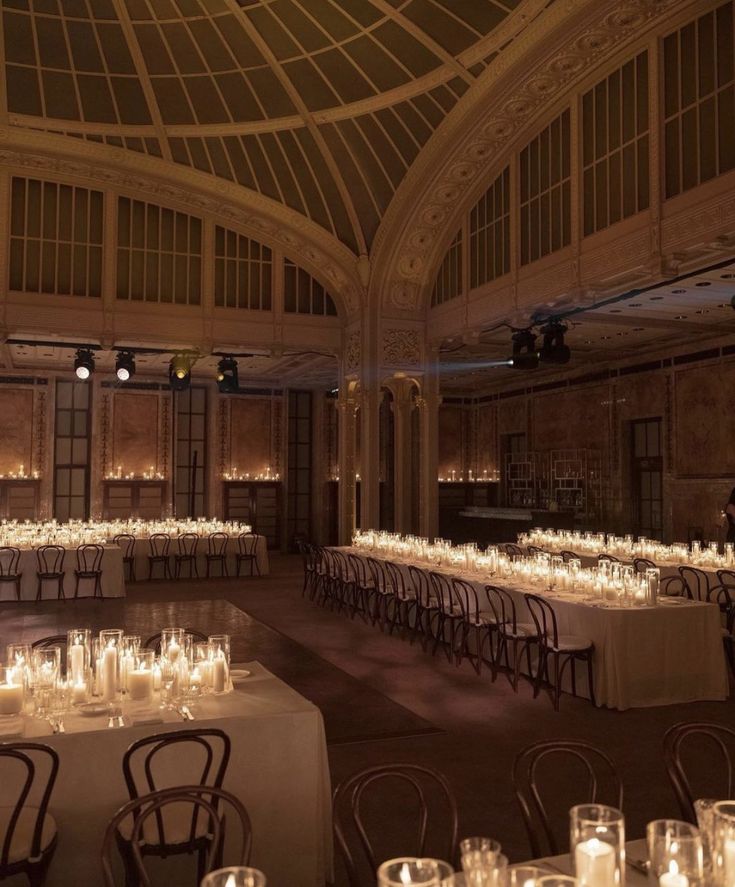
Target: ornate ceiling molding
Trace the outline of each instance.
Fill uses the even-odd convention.
[[[11,127],[0,127],[0,166],[83,179],[99,186],[140,194],[147,198],[176,204],[188,211],[209,215],[222,224],[240,228],[243,233],[281,250],[324,284],[330,292],[342,302],[348,315],[359,311],[364,298],[364,288],[360,281],[355,255],[328,232],[297,212],[241,186],[186,167],[175,166],[163,160],[113,147],[86,142],[70,137],[34,131],[24,131]]]
[[[670,14],[673,7],[685,7],[690,0],[604,0],[559,0],[508,49],[499,56],[436,133],[400,186],[375,238],[372,265],[379,271],[370,288],[381,294],[383,306],[388,311],[422,312],[431,277],[442,257],[440,252],[453,235],[474,194],[511,158],[516,142],[538,125],[538,119],[594,66],[619,49],[622,44]]]

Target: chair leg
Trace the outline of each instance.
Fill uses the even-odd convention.
[[[590,698],[592,705],[596,707],[596,703],[594,691],[594,675],[593,668],[592,653],[588,651],[587,657],[589,690]]]
[[[42,599],[42,586],[43,580],[39,577],[37,580],[37,592],[36,599],[37,601]]]
[[[66,601],[66,599],[63,585],[64,577],[62,576],[57,579],[58,586],[57,589],[57,599]]]
[[[81,577],[77,576],[75,578],[75,582],[74,599],[77,600],[78,596],[79,586],[80,582],[80,578]]]

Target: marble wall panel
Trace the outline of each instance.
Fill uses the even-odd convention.
[[[33,446],[33,391],[29,389],[16,389],[3,387],[0,391],[0,415],[6,417],[6,421],[0,423],[0,474],[17,473],[22,464],[26,473],[30,473],[37,466],[32,466]]]
[[[157,393],[141,392],[115,392],[113,399],[112,457],[110,466],[113,471],[120,465],[123,474],[131,473],[141,475],[151,469],[159,470],[158,463],[159,398]]]
[[[239,474],[247,473],[253,475],[264,472],[269,467],[275,470],[272,460],[272,406],[271,399],[266,397],[233,397],[231,401],[230,442],[231,471],[236,469]]]

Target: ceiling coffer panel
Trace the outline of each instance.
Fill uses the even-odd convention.
[[[493,33],[524,7],[540,8],[531,0],[2,0],[5,81],[10,124],[74,136],[186,165],[261,193],[308,217],[358,253],[368,249],[387,206],[418,153],[483,68],[476,59],[492,57]]]

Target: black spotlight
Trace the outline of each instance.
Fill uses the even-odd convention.
[[[223,357],[217,365],[217,386],[222,394],[231,394],[240,388],[240,382],[237,375],[237,362],[234,357]]]
[[[191,380],[191,365],[187,356],[183,354],[176,354],[171,360],[169,368],[169,384],[172,390],[182,391],[189,388]]]
[[[524,370],[537,368],[539,363],[539,356],[536,347],[536,335],[529,329],[515,330],[512,337],[513,346],[512,353],[509,363],[513,368]]]
[[[136,370],[134,353],[127,351],[121,351],[117,353],[115,369],[117,379],[122,382],[126,382],[134,375]]]
[[[74,363],[74,369],[77,377],[81,380],[85,380],[89,379],[95,368],[95,360],[93,350],[86,348],[79,348],[76,353],[76,357]]]
[[[546,363],[557,364],[565,364],[569,362],[571,354],[570,349],[564,342],[564,336],[567,331],[567,327],[559,321],[551,321],[542,328],[542,332],[544,337],[543,344],[540,350],[539,355],[540,360]]]

